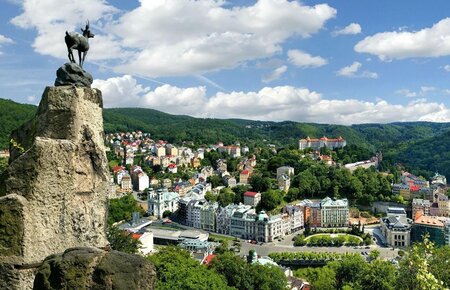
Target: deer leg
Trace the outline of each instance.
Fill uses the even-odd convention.
[[[87,52],[86,50],[84,53],[83,51],[83,55],[82,62],[84,64],[85,59]]]
[[[80,67],[84,66],[83,65],[82,61],[81,52],[82,51],[78,50],[79,62]]]
[[[73,57],[73,53],[71,48],[69,48],[68,51],[68,57],[70,62],[74,62]]]

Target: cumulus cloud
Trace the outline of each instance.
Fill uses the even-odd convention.
[[[287,71],[287,67],[286,64],[275,69],[269,74],[263,77],[262,82],[267,83],[278,79]]]
[[[427,121],[450,122],[450,110],[443,104],[432,102],[428,102],[424,99],[414,100],[405,105],[393,104],[381,99],[374,102],[363,101],[354,99],[326,99],[320,93],[304,88],[288,86],[265,87],[258,91],[240,92],[235,91],[228,93],[221,92],[208,96],[205,87],[199,87],[181,88],[169,85],[163,85],[153,89],[141,86],[133,77],[127,75],[120,77],[112,78],[105,80],[95,80],[93,86],[102,89],[106,107],[148,107],[174,114],[186,114],[198,117],[229,118],[240,118],[260,120],[272,120],[276,121],[289,120],[307,122],[346,124],[368,123],[377,122],[384,123],[396,121]]]
[[[448,64],[444,66],[443,69],[448,72],[450,72],[450,64],[449,66]]]
[[[354,61],[351,65],[341,68],[337,73],[338,76],[348,77],[355,78],[359,77],[360,78],[370,78],[374,79],[378,78],[378,74],[374,72],[367,71],[359,72],[362,66],[363,65],[359,62]]]
[[[12,19],[12,23],[25,29],[35,28],[38,34],[33,44],[36,51],[42,54],[65,58],[67,53],[64,43],[59,40],[67,28],[75,29],[86,19],[90,19],[97,31],[89,60],[105,60],[110,61],[116,72],[131,74],[137,73],[149,77],[174,76],[196,74],[239,66],[247,61],[270,57],[281,52],[284,41],[293,36],[308,37],[320,30],[329,19],[335,17],[336,10],[326,4],[307,6],[297,1],[279,0],[260,0],[250,6],[229,7],[225,1],[210,0],[198,1],[172,0],[141,0],[138,7],[130,11],[121,11],[101,0],[83,0],[74,2],[69,0],[24,0],[22,5],[23,13]]]
[[[362,53],[369,53],[378,56],[381,60],[402,59],[414,57],[437,57],[450,55],[450,18],[445,18],[432,26],[431,28],[425,28],[421,30],[412,32],[403,31],[383,32],[370,36],[359,42],[354,47],[355,51]]]
[[[319,56],[313,56],[307,53],[300,50],[295,49],[293,50],[289,50],[287,54],[288,56],[289,61],[294,65],[298,67],[305,68],[311,67],[313,68],[323,66],[327,64],[327,60]]]
[[[2,47],[2,45],[7,44],[13,44],[14,42],[13,40],[5,36],[0,34],[0,50]],[[2,53],[2,51],[0,51],[0,56]]]
[[[360,25],[357,23],[352,23],[342,29],[334,31],[332,34],[333,36],[344,35],[355,35],[361,33],[362,30]]]

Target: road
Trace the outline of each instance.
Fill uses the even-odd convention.
[[[341,246],[343,247],[294,247],[292,239],[299,233],[295,233],[284,237],[284,239],[280,242],[265,243],[261,245],[257,244],[257,245],[249,243],[244,240],[240,240],[241,247],[239,255],[247,255],[250,250],[255,250],[259,256],[266,256],[270,253],[275,252],[323,252],[346,253],[360,253],[364,252],[368,253],[374,250],[378,250],[380,253],[380,257],[384,259],[392,259],[398,256],[398,249],[394,249],[386,247],[379,246],[379,239],[377,239],[377,244],[369,246],[369,248],[364,247],[360,248]],[[370,231],[374,231],[371,228]]]

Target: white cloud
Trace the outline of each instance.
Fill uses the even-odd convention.
[[[287,71],[287,67],[286,64],[275,69],[269,74],[263,77],[262,82],[267,83],[278,79]]]
[[[290,62],[296,66],[304,68],[311,67],[318,67],[328,64],[327,60],[319,56],[313,56],[300,50],[289,50],[287,54]]]
[[[49,55],[60,58],[67,58],[67,49],[64,41],[62,41],[66,30],[75,30],[80,33],[80,27],[84,26],[86,21],[89,20],[91,25],[91,30],[95,31],[94,27],[97,21],[110,19],[111,15],[119,11],[104,1],[100,0],[80,0],[76,1],[68,0],[24,0],[22,3],[22,14],[13,18],[10,23],[24,29],[37,29],[37,36],[33,43],[33,48],[38,52],[45,55]],[[89,60],[105,59],[105,56],[110,55],[110,50],[116,53],[115,48],[118,44],[108,46],[108,47],[100,52],[98,47],[96,53],[89,52]],[[98,35],[95,30],[96,37],[110,43],[111,37]],[[90,41],[96,42],[96,40],[91,39]]]
[[[367,37],[363,40],[357,43],[354,48],[356,52],[365,53],[369,53],[378,56],[381,60],[402,59],[414,57],[437,57],[450,55],[450,18],[445,18],[432,26],[431,28],[425,28],[421,30],[412,32],[400,31],[386,32],[378,33],[372,36]]]
[[[13,44],[14,42],[13,40],[5,36],[0,34],[0,50],[2,47],[2,45],[7,44]],[[0,52],[0,55],[3,54],[1,50]]]
[[[409,89],[405,89],[407,88],[400,89],[395,92],[396,94],[401,95],[405,97],[411,98],[418,97],[424,97],[431,94],[436,93],[436,92],[439,93],[439,89],[433,86],[421,86],[417,92],[416,91],[412,91]],[[445,90],[441,90],[443,91],[441,92],[445,94]]]
[[[307,6],[297,1],[279,0],[260,0],[249,6],[229,7],[226,1],[214,0],[195,1],[177,0],[141,0],[138,7],[133,10],[118,13],[117,9],[101,0],[84,0],[80,1],[60,0],[24,0],[22,5],[23,13],[13,19],[12,23],[25,29],[35,28],[38,33],[33,45],[36,51],[42,54],[65,58],[67,53],[61,38],[67,28],[73,29],[86,19],[90,19],[96,34],[88,60],[108,60],[116,72],[156,77],[196,74],[235,67],[252,60],[270,57],[282,51],[281,45],[289,38],[294,36],[309,37],[320,30],[328,20],[336,16],[336,10],[326,4]]]
[[[377,73],[368,71],[364,71],[360,73],[358,73],[362,66],[363,65],[359,62],[354,61],[351,65],[341,68],[337,73],[338,76],[351,77],[370,78],[374,79],[378,78],[378,74]]]
[[[260,120],[273,120],[277,121],[286,120],[309,122],[347,124],[368,123],[384,123],[396,121],[427,121],[450,122],[450,110],[445,105],[434,102],[428,102],[424,99],[414,100],[406,105],[392,104],[378,98],[376,102],[370,102],[353,99],[325,99],[320,93],[304,88],[298,88],[290,86],[266,87],[254,92],[234,92],[227,93],[219,92],[209,97],[204,87],[181,88],[169,85],[163,85],[153,89],[141,87],[132,76],[126,75],[122,77],[94,81],[93,86],[102,89],[106,107],[148,107],[175,114],[186,114],[199,117],[228,118],[240,118]]]
[[[333,36],[344,35],[355,35],[361,33],[362,30],[360,25],[357,23],[352,23],[342,29],[334,31],[332,34]]]
[[[450,64],[449,66],[448,64],[444,66],[443,69],[448,72],[450,72]]]
[[[404,88],[405,89],[400,89],[395,92],[396,94],[401,95],[405,97],[411,98],[413,97],[417,97],[417,93],[408,89]]]

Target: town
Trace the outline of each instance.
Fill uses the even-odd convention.
[[[178,146],[162,140],[152,140],[149,134],[138,131],[129,133],[114,133],[106,136],[113,176],[111,198],[132,195],[145,211],[144,226],[139,226],[139,218],[135,218],[135,224],[121,221],[120,227],[139,234],[153,234],[154,244],[175,243],[195,253],[201,252],[199,260],[203,262],[208,261],[218,243],[208,241],[208,237],[235,237],[236,251],[246,255],[245,250],[252,249],[269,256],[272,251],[279,252],[287,247],[302,246],[316,248],[321,246],[330,251],[359,253],[364,254],[372,250],[381,250],[382,254],[395,260],[397,251],[422,240],[425,233],[429,233],[429,239],[437,245],[450,245],[450,203],[448,199],[446,178],[437,173],[430,182],[404,171],[400,173],[398,183],[387,184],[391,201],[375,200],[368,206],[354,203],[338,192],[319,198],[298,199],[300,192],[290,184],[299,182],[294,166],[288,164],[268,165],[274,171],[269,186],[262,170],[267,168],[268,159],[259,158],[260,148],[241,145],[238,141],[233,144],[216,143],[197,147],[190,141]],[[351,176],[366,171],[385,177],[389,174],[377,171],[382,160],[382,153],[377,153],[369,159],[342,164],[333,160],[334,151],[346,147],[346,140],[340,136],[334,139],[325,137],[318,139],[307,138],[299,140],[298,149],[291,149],[302,159],[308,160],[309,164],[342,170]],[[268,157],[277,156],[277,147],[267,144]],[[314,238],[314,233],[329,233],[328,237],[320,239]],[[147,254],[153,246],[153,240],[150,246],[143,246]],[[175,223],[180,231],[172,231]]]

